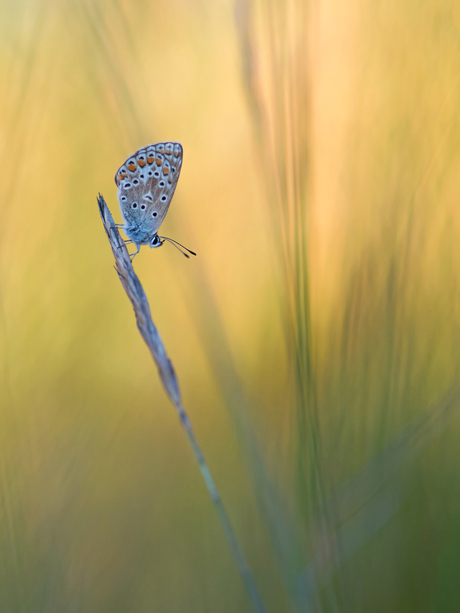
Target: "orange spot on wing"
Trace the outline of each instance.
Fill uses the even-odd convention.
[[[148,157],[147,156],[147,161],[150,166],[152,164],[154,160],[154,156],[152,155]]]
[[[135,166],[134,162],[129,162],[131,163],[127,166],[128,170],[130,170],[132,172],[136,170],[136,164]]]
[[[160,158],[157,158],[156,161],[157,166],[161,166],[163,162],[164,161]]]
[[[170,170],[168,166],[165,166],[163,169],[163,173],[166,177],[170,172]]]
[[[142,169],[146,164],[147,163],[143,160],[138,160],[138,164]]]

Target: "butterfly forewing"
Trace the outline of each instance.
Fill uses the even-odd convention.
[[[148,243],[154,237],[165,217],[169,208],[177,183],[181,168],[183,156],[182,146],[176,142],[164,142],[142,148],[129,157],[116,173],[115,180],[118,190],[118,196],[122,213],[126,223],[125,230],[134,242],[142,244]],[[130,233],[129,228],[135,228]]]

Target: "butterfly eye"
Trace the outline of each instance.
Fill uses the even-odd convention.
[[[155,211],[152,212],[152,217],[156,217],[158,213]]]
[[[147,209],[146,208],[146,205],[144,204],[142,204],[140,208],[143,210]]]
[[[164,194],[161,198],[161,201],[165,202],[167,200],[167,196],[165,195]]]
[[[131,206],[133,209],[137,208],[138,205],[137,202],[133,202]]]

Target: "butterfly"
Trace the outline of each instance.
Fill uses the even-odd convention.
[[[168,211],[180,174],[183,157],[183,149],[181,144],[177,142],[163,142],[152,144],[140,149],[130,156],[118,170],[115,176],[115,182],[118,188],[118,198],[124,222],[122,226],[125,233],[129,238],[126,244],[133,243],[137,246],[137,251],[130,255],[131,261],[139,252],[141,245],[149,244],[151,248],[158,248],[167,240],[187,257],[189,257],[178,245],[191,254],[197,255],[176,241],[167,237],[159,236],[158,231]]]

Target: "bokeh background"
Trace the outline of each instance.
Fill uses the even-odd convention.
[[[5,613],[248,612],[253,611],[177,416],[162,388],[150,356],[137,331],[132,310],[118,280],[96,204],[98,191],[104,195],[117,221],[121,221],[113,176],[128,155],[148,143],[178,139],[184,146],[184,168],[163,231],[199,253],[188,261],[169,245],[155,251],[143,247],[134,264],[179,377],[183,398],[268,612],[457,612],[460,608],[460,426],[460,218],[460,8],[455,0],[412,2],[273,0],[3,0],[0,4],[0,349],[0,611]]]

